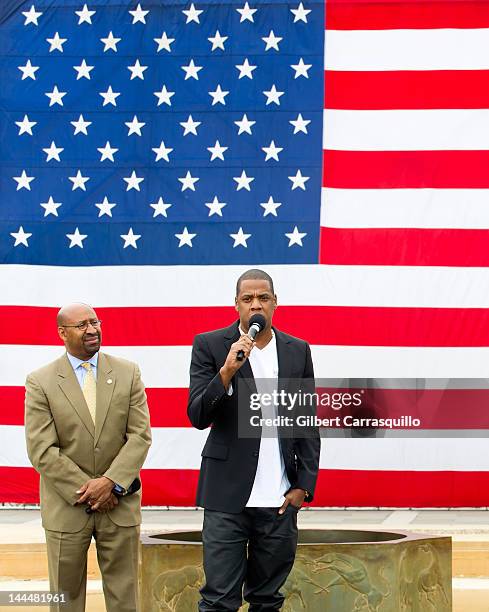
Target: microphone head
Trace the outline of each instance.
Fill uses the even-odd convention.
[[[250,317],[248,324],[249,329],[252,325],[256,325],[260,327],[260,331],[261,331],[265,328],[266,324],[266,320],[264,316],[260,314],[255,314]]]

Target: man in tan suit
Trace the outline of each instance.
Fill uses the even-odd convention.
[[[138,610],[137,593],[139,527],[141,520],[140,491],[131,494],[132,489],[137,488],[139,473],[147,454],[151,441],[147,400],[138,365],[100,352],[101,324],[92,308],[84,304],[72,304],[60,309],[57,320],[58,332],[68,351],[61,358],[28,375],[26,383],[25,423],[28,455],[34,467],[41,474],[40,491],[42,520],[46,535],[50,584],[51,591],[66,591],[72,603],[50,608],[67,612],[81,612],[85,611],[87,562],[87,552],[93,536],[96,542],[98,560],[102,575],[107,612],[134,612]]]

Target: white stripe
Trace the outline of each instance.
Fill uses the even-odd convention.
[[[412,347],[311,346],[316,378],[489,378],[489,347],[463,348]],[[189,380],[188,375],[191,351],[191,347],[182,347],[104,347],[105,352],[126,358],[140,364],[144,384],[151,388],[188,388]],[[60,347],[43,347],[27,345],[12,346],[0,344],[0,386],[22,386],[28,373],[61,355]]]
[[[480,29],[445,29],[345,30],[327,30],[325,37],[325,68],[331,70],[362,71],[409,70],[440,70],[489,69],[489,29]]]
[[[142,347],[104,347],[103,351],[112,355],[122,357],[139,364],[143,381],[147,387],[156,388],[186,388],[189,384],[189,370],[191,351],[191,347],[187,346],[153,347],[146,346]],[[0,345],[0,362],[3,366],[0,370],[0,386],[20,386],[24,385],[27,374],[60,357],[63,353],[63,348],[58,346],[14,345]]]
[[[90,303],[96,307],[159,306],[228,306],[233,305],[236,279],[244,271],[244,267],[226,266],[128,267],[124,266],[104,267],[58,267],[7,265],[0,267],[0,303],[4,305],[57,306],[80,300]],[[420,267],[398,266],[340,266],[298,265],[294,266],[265,266],[274,279],[279,305],[311,305],[437,307],[489,307],[489,268]]]
[[[150,469],[199,469],[201,460],[201,452],[207,438],[209,431],[207,430],[202,431],[191,428],[152,428],[152,444],[146,461],[144,467]]]
[[[463,150],[489,150],[489,109],[476,109],[448,110],[444,109],[416,110],[341,110],[325,109],[324,114],[323,145],[324,149],[356,151],[380,151]]]
[[[350,438],[324,438],[322,442],[320,465],[321,469],[386,470],[466,470],[485,471],[489,470],[489,453],[487,453],[487,439],[442,439],[384,438],[372,439]],[[152,428],[153,442],[143,468],[150,469],[200,469],[201,452],[209,431],[201,431],[191,428]],[[0,438],[2,442],[0,449],[0,465],[14,467],[29,467],[30,463],[26,454],[24,428],[20,426],[0,426]]]
[[[487,440],[481,439],[445,439],[435,438],[427,439],[405,438],[401,439],[389,438],[367,439],[358,438],[330,439],[322,439],[320,467],[324,469],[379,470],[424,470],[485,471],[489,470],[489,455],[487,451]]]
[[[312,346],[312,354],[317,378],[436,378],[482,378],[489,377],[489,347],[477,348],[402,347],[368,347],[346,346]],[[486,363],[479,361],[484,359]]]
[[[489,229],[489,189],[344,189],[322,188],[321,225],[326,227],[341,228],[422,228]]]

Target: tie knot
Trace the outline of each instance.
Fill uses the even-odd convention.
[[[85,362],[81,363],[81,365],[85,370],[90,371],[91,369],[91,363],[87,362]]]

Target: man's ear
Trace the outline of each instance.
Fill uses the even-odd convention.
[[[66,334],[66,332],[64,328],[62,327],[58,327],[58,334],[61,340],[64,342]]]
[[[235,310],[238,311],[238,306],[237,299],[235,296]]]

